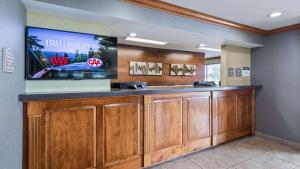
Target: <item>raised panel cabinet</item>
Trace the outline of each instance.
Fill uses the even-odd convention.
[[[252,95],[251,90],[245,90],[243,91],[237,92],[237,128],[240,129],[249,128],[251,127],[252,115]]]
[[[240,90],[226,90],[202,92],[195,92],[133,96],[108,97],[49,101],[37,101],[24,103],[25,107],[24,126],[24,169],[138,169],[151,166],[158,163],[199,150],[255,133],[255,89],[242,89]]]
[[[26,103],[27,112],[28,144],[28,166],[24,168],[33,169],[138,169],[142,167],[142,122],[143,116],[141,112],[142,106],[142,96],[128,96],[126,97],[114,97],[95,99],[83,99]]]
[[[187,117],[185,118],[184,119],[185,123],[183,132],[184,136],[184,148],[186,153],[190,152],[204,148],[209,147],[211,144],[211,99],[210,92],[204,92],[202,93],[198,93],[195,95],[190,96],[186,97],[183,98],[183,105],[185,113],[183,114]]]
[[[141,106],[139,100],[135,102],[112,104],[106,104],[102,106],[100,117],[101,115],[102,122],[99,127],[100,132],[99,134],[101,138],[98,138],[103,141],[100,148],[101,156],[103,156],[100,161],[102,167],[112,169],[124,169],[122,168],[134,169],[141,166],[141,154],[142,156],[141,147],[141,117],[142,119],[141,110]]]
[[[96,167],[96,108],[93,106],[87,107],[83,106],[81,107],[77,107],[57,109],[46,111],[45,127],[46,147],[46,168],[51,169],[87,169]]]
[[[245,90],[241,90],[219,91],[213,91],[213,146],[230,140],[249,135],[254,132],[254,90],[249,89]]]
[[[152,108],[153,112],[152,113],[152,117],[154,121],[153,125],[154,139],[153,137],[154,145],[154,151],[160,151],[158,150],[168,149],[178,145],[182,145],[182,99],[178,98],[162,98],[158,99],[154,99],[153,101]]]
[[[210,104],[210,92],[197,92],[193,93],[166,94],[148,95],[144,97],[144,118],[145,125],[144,132],[144,166],[146,167],[159,162],[163,161],[204,148],[211,146],[211,137],[210,130],[211,132],[210,121],[211,117]]]

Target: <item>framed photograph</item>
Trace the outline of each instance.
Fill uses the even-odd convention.
[[[228,77],[234,77],[235,72],[234,68],[230,67],[229,66],[228,70],[227,74],[228,72]]]
[[[196,74],[196,65],[186,64],[184,66],[184,75],[187,76],[195,76]]]
[[[148,62],[147,65],[148,65],[147,74],[147,75],[156,76],[162,76],[163,72],[163,64],[161,63]]]
[[[184,74],[184,70],[183,72],[184,68],[184,64],[171,64],[170,67],[170,75],[173,76],[183,76]]]
[[[147,75],[148,67],[147,62],[130,62],[130,66],[129,70],[130,68],[129,74],[132,75]]]
[[[236,73],[236,77],[241,77],[242,75],[242,69],[241,68],[237,68],[235,69]]]

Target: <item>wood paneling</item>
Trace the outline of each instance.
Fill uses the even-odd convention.
[[[144,138],[145,142],[144,151],[144,166],[146,167],[156,163],[176,157],[197,150],[211,146],[211,126],[210,120],[211,116],[210,109],[210,92],[196,92],[194,93],[162,94],[152,95],[148,95],[144,97],[145,111],[145,123]]]
[[[135,103],[130,103],[110,104],[104,105],[102,114],[103,120],[102,128],[103,134],[102,136],[104,141],[103,150],[104,157],[103,168],[113,168],[113,166],[123,161],[138,161],[141,165],[141,125],[140,102]]]
[[[216,112],[218,116],[218,134],[219,134],[233,130],[236,128],[237,119],[236,104],[236,97],[237,96],[228,94],[229,95],[219,95],[218,98],[218,111]]]
[[[213,145],[215,145],[234,139],[254,133],[254,130],[252,133],[252,118],[254,113],[253,106],[253,102],[252,98],[254,97],[251,90],[234,90],[230,91],[214,91],[213,94]]]
[[[24,133],[24,139],[27,139],[24,154],[29,156],[23,169],[55,169],[59,168],[68,169],[137,169],[145,167],[215,145],[255,133],[255,118],[254,114],[255,106],[255,89],[216,91],[208,92],[198,92],[167,94],[158,94],[138,96],[110,97],[38,102],[26,102],[26,116],[25,127],[28,134]]]
[[[207,97],[201,97],[187,98],[187,141],[191,141],[198,140],[202,138],[205,138],[210,136],[210,100],[209,96]]]
[[[251,103],[252,108],[251,117],[251,134],[255,135],[253,134],[255,134],[256,126],[256,112],[255,114],[256,106],[255,108],[256,104],[256,99],[255,101],[256,97],[256,90],[254,89],[252,89],[252,96],[251,101],[252,105]]]
[[[251,124],[252,119],[251,121],[252,107],[252,95],[251,90],[247,90],[247,91],[238,92],[237,99],[237,128],[240,129],[249,128]]]
[[[59,168],[68,169],[79,169],[96,168],[96,108],[93,106],[89,107],[76,107],[46,111],[46,155],[47,157],[46,162],[48,163],[46,167],[49,169],[55,169]]]
[[[28,134],[29,134],[28,125],[29,127],[28,122],[29,119],[27,117],[27,103],[23,103],[23,141],[22,145],[23,149],[22,150],[22,169],[28,169],[29,165],[29,154],[28,156],[29,148],[29,141],[28,143],[29,139]]]
[[[193,10],[182,7],[165,2],[158,0],[123,0],[123,1],[137,5],[169,13],[184,17],[189,18],[196,20],[203,21],[220,25],[229,27],[240,30],[259,34],[263,35],[267,35],[268,31],[261,29],[242,24],[238,23],[228,20],[210,15]]]
[[[156,151],[182,144],[182,99],[178,98],[168,98],[164,99],[161,99],[153,100],[152,115],[153,115],[154,123],[153,129],[154,131],[154,139],[153,137],[154,145],[154,151]]]
[[[118,79],[112,81],[115,82],[142,81],[146,82],[151,85],[164,85],[187,84],[193,84],[194,81],[204,81],[204,69],[205,65],[204,60],[204,53],[188,52],[170,50],[141,47],[124,45],[118,45]],[[163,63],[163,76],[133,76],[129,75],[129,62],[131,61],[150,62],[154,62]],[[197,65],[197,69],[196,76],[170,76],[170,64],[193,64]]]
[[[113,97],[94,99],[81,99],[57,101],[37,102],[31,102],[27,103],[27,110],[28,126],[25,127],[28,129],[28,169],[56,169],[60,168],[67,169],[94,169],[98,168],[105,169],[137,169],[142,167],[142,124],[143,115],[141,111],[142,96],[128,96],[126,97]]]
[[[177,156],[181,153],[181,149],[183,132],[182,129],[183,125],[182,112],[182,99],[179,97],[171,95],[152,95],[151,106],[150,119],[146,119],[150,124],[150,151],[151,157],[150,155],[151,160],[146,159],[145,161],[150,161],[149,165]],[[149,164],[145,164],[146,167]]]
[[[184,109],[183,107],[185,117],[184,119],[185,123],[183,132],[184,136],[183,136],[185,152],[190,152],[204,148],[209,147],[211,144],[211,100],[210,93],[208,92],[205,92],[201,93],[196,93],[198,94],[190,97],[183,98],[183,103]]]

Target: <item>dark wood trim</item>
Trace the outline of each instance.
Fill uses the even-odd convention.
[[[22,169],[28,169],[29,165],[28,150],[28,127],[27,110],[27,103],[23,103],[23,136],[22,153]]]
[[[291,25],[275,29],[270,30],[268,31],[268,35],[272,35],[286,32],[295,30],[300,29],[300,23],[292,25]]]
[[[225,26],[253,33],[264,35],[268,35],[268,31],[261,29],[242,24],[228,20],[217,17],[203,13],[193,10],[182,7],[168,3],[160,1],[161,0],[122,0],[122,1],[141,6],[169,13],[184,17],[207,22]]]
[[[203,21],[229,27],[243,31],[254,33],[267,36],[290,31],[300,29],[300,23],[283,27],[269,30],[266,30],[239,23],[228,20],[210,15],[193,10],[182,7],[165,2],[158,0],[120,0],[122,1],[136,5],[161,11],[184,17],[189,18],[196,20]]]

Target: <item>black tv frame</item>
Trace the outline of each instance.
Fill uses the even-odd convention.
[[[56,80],[94,80],[109,79],[113,80],[114,79],[118,79],[118,38],[113,36],[109,36],[96,34],[85,33],[72,31],[68,31],[62,30],[54,29],[39,27],[30,26],[26,26],[25,29],[25,67],[24,65],[25,71],[25,77],[24,75],[25,80],[37,80],[41,81]],[[116,45],[117,50],[116,53],[116,66],[115,71],[116,69],[116,74],[114,77],[110,78],[58,78],[44,79],[40,79],[28,77],[29,67],[29,61],[28,57],[29,57],[27,40],[28,34],[28,30],[29,28],[33,28],[40,29],[58,31],[67,32],[80,34],[87,35],[93,35],[105,37],[111,38],[115,38],[117,46]]]

